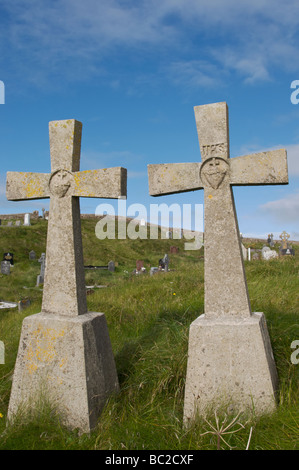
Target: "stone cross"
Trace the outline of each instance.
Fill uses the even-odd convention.
[[[51,163],[51,173],[7,172],[7,199],[16,201],[34,199],[50,198],[50,212],[48,226],[45,274],[42,307],[41,313],[24,318],[8,413],[8,419],[12,421],[20,405],[32,404],[36,400],[40,400],[40,393],[46,393],[48,398],[62,413],[62,418],[67,426],[88,432],[97,424],[97,420],[109,394],[118,390],[118,379],[106,321],[103,313],[87,312],[79,200],[80,197],[104,198],[117,198],[126,196],[126,169],[120,167],[86,171],[79,171],[82,124],[76,120],[52,121],[49,126]]]
[[[70,316],[75,316],[87,312],[81,231],[79,197],[106,198],[118,198],[126,194],[126,170],[120,167],[86,171],[79,172],[82,124],[75,120],[49,122],[51,162],[51,174],[7,172],[7,199],[16,201],[34,199],[50,198],[50,212],[48,224],[47,249],[47,260],[42,307],[42,311]]]
[[[281,248],[283,249],[287,249],[288,247],[288,241],[290,237],[290,235],[285,231],[283,231],[281,235],[278,237],[280,237],[282,241],[282,245]]]
[[[261,344],[269,336],[260,337],[260,331],[265,323],[260,316],[252,315],[245,275],[240,236],[236,215],[232,186],[288,184],[286,150],[269,151],[230,159],[227,103],[223,102],[195,107],[195,116],[202,159],[202,163],[183,163],[148,165],[149,189],[151,195],[156,196],[204,189],[204,254],[205,258],[204,271],[204,303],[205,313],[190,326],[188,365],[185,398],[185,421],[189,422],[197,408],[201,409],[225,394],[243,404],[246,399],[249,404],[253,395],[255,399],[260,394],[269,398],[263,401],[264,408],[273,398],[273,385],[275,381],[276,369],[273,363],[268,340],[267,344]],[[261,347],[259,364],[248,365],[248,370],[255,366],[255,372],[261,379],[262,373],[258,369],[262,356],[266,357],[267,382],[253,390],[255,379],[251,382],[245,377],[244,354],[250,358],[250,350],[255,347],[254,356]],[[242,353],[242,349],[248,341],[246,335],[251,334],[251,347]],[[250,330],[250,326],[257,329],[256,340]],[[230,240],[230,249],[228,254],[225,240]],[[238,364],[238,351],[241,357]],[[222,364],[218,356],[223,358]]]

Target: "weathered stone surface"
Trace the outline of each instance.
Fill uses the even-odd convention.
[[[73,317],[41,313],[24,318],[10,401],[8,419],[12,421],[20,406],[24,409],[33,406],[43,398],[49,401],[60,413],[64,423],[71,428],[78,428],[83,432],[89,432],[97,423],[99,412],[103,407],[108,395],[118,391],[118,382],[105,315],[101,313],[90,312],[84,315]]]
[[[155,196],[204,188],[204,202],[205,212],[204,216],[205,296],[205,318],[199,322],[198,347],[193,347],[195,343],[190,340],[185,401],[186,405],[185,416],[187,420],[194,414],[190,408],[204,410],[217,395],[220,400],[219,391],[229,387],[231,401],[240,402],[239,384],[246,384],[249,379],[253,385],[259,381],[260,374],[256,360],[252,365],[250,379],[244,376],[249,359],[242,356],[243,331],[252,334],[250,341],[254,344],[260,344],[261,362],[266,361],[268,370],[273,370],[272,355],[268,353],[263,333],[259,327],[247,329],[251,321],[257,321],[251,310],[245,274],[239,228],[237,222],[232,185],[288,184],[286,151],[282,150],[266,152],[230,159],[229,150],[228,109],[225,102],[195,107],[195,116],[202,159],[202,163],[175,164],[159,165],[148,165],[150,195]],[[211,330],[215,326],[219,351],[224,357],[222,362],[231,363],[232,357],[239,362],[232,370],[231,376],[222,373],[220,362],[218,368],[217,351],[213,352],[212,345],[203,346],[206,341],[213,342]],[[253,387],[245,387],[241,402],[257,405],[255,410],[259,410],[259,403],[260,387],[256,395],[251,396]],[[225,347],[225,338],[221,347],[221,328],[216,326],[226,323],[231,326],[230,348]],[[201,360],[211,362],[211,369],[206,369],[204,379],[201,373]],[[265,393],[272,405],[275,389],[275,382],[270,380],[272,386],[271,393]],[[220,370],[216,388],[215,373],[208,373],[213,370]],[[189,334],[197,326],[196,321]],[[262,403],[260,410],[265,409]],[[229,242],[229,249],[225,241]],[[239,351],[237,355],[232,351]]]
[[[64,412],[66,422],[85,431],[96,422],[104,403],[104,397],[119,388],[108,332],[103,314],[87,313],[87,309],[80,216],[79,197],[94,197],[117,198],[126,196],[126,168],[117,168],[79,172],[82,123],[74,120],[49,122],[51,161],[51,174],[21,173],[9,172],[7,176],[7,196],[8,200],[35,199],[50,197],[50,212],[48,227],[45,274],[41,314],[24,320],[21,343],[18,356],[8,414],[11,418],[19,406],[42,392],[42,386],[46,387],[48,398],[52,400],[57,397],[59,409]],[[36,361],[32,363],[32,353]],[[40,347],[43,352],[39,355]]]
[[[184,415],[185,425],[191,422],[197,413],[203,414],[219,405],[230,406],[238,412],[256,406],[256,412],[272,412],[275,408],[275,397],[273,390],[277,389],[278,382],[276,369],[264,316],[262,313],[255,313],[247,318],[218,318],[212,319],[202,315],[191,324],[189,336],[189,358],[186,381]]]

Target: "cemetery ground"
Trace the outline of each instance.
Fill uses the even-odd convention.
[[[110,259],[117,263],[115,272],[104,270],[85,270],[86,286],[106,286],[87,288],[88,311],[105,312],[120,384],[120,393],[109,398],[97,426],[89,435],[70,431],[60,424],[59,416],[47,401],[46,397],[41,397],[40,405],[28,414],[20,413],[13,426],[5,426],[13,373],[24,316],[41,312],[42,286],[36,287],[36,280],[40,270],[39,256],[46,251],[47,220],[33,220],[30,227],[1,227],[1,251],[14,253],[14,265],[10,275],[0,275],[0,300],[15,302],[29,297],[32,303],[26,310],[8,309],[0,311],[0,340],[5,344],[5,364],[0,364],[0,449],[16,449],[183,450],[243,449],[258,450],[299,449],[299,364],[291,362],[291,343],[299,338],[299,255],[295,245],[295,255],[267,261],[261,260],[244,261],[252,310],[265,313],[279,377],[278,404],[274,413],[260,417],[253,415],[239,415],[219,405],[205,420],[201,418],[188,429],[183,427],[183,409],[189,327],[192,321],[204,312],[204,273],[203,250],[184,251],[184,240],[108,240],[98,240],[95,236],[95,219],[82,219],[82,235],[85,265],[107,265]],[[150,266],[156,266],[166,252],[170,256],[169,272],[149,275]],[[143,260],[146,273],[135,276],[136,260]],[[262,249],[263,241],[249,242],[243,245]],[[179,254],[170,254],[171,245],[179,246]],[[31,249],[37,253],[36,260],[28,260]],[[279,242],[275,247],[278,252]]]

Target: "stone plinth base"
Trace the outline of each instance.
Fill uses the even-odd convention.
[[[258,414],[274,411],[275,407],[275,394],[278,384],[277,373],[265,319],[263,313],[254,313],[247,319],[220,318],[210,319],[202,315],[191,324],[189,335],[189,351],[185,393],[184,416],[184,422],[187,426],[195,417],[197,413],[203,415],[219,405],[229,405],[237,412],[252,409]]]
[[[117,374],[105,317],[103,313],[90,312],[83,315],[72,317],[41,313],[27,317],[24,319],[15,369],[8,413],[8,418],[11,422],[19,408],[23,409],[36,407],[44,396],[61,414],[62,422],[71,428],[77,428],[82,432],[88,432],[96,426],[99,416],[108,396],[119,389]]]

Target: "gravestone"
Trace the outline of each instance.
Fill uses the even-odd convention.
[[[34,406],[40,399],[41,394],[45,395],[60,413],[62,421],[70,428],[76,428],[83,432],[88,432],[96,426],[98,418],[108,396],[119,389],[117,374],[106,321],[104,313],[87,312],[79,200],[80,197],[118,198],[126,195],[126,170],[121,167],[79,172],[82,124],[75,120],[49,122],[51,165],[51,174],[7,172],[7,199],[16,201],[30,199],[50,198],[50,213],[48,223],[47,245],[46,250],[47,256],[41,313],[29,316],[24,319],[17,359],[15,367],[8,413],[8,420],[12,422],[19,407]]]
[[[268,243],[271,249],[272,248],[273,248],[275,244],[273,238],[273,236],[274,238],[273,233],[272,233],[268,235]]]
[[[1,274],[8,275],[10,274],[10,271],[11,265],[9,261],[1,261]]]
[[[29,260],[35,260],[36,258],[36,254],[34,250],[31,250],[29,253]]]
[[[30,218],[30,214],[28,213],[27,212],[24,216],[24,226],[29,226],[31,225]]]
[[[151,267],[150,270],[150,276],[154,275],[155,274],[159,271],[158,267]]]
[[[281,238],[282,242],[281,246],[279,248],[279,254],[283,256],[287,256],[292,255],[294,256],[294,251],[290,245],[288,241],[290,237],[290,236],[287,232],[283,231],[281,235],[279,237]]]
[[[113,261],[109,261],[108,265],[108,269],[110,272],[114,272],[115,270],[115,263]]]
[[[241,246],[243,258],[245,260],[247,260],[247,250],[245,246],[244,247],[243,243],[241,243]]]
[[[8,252],[3,254],[3,261],[9,261],[12,267],[14,264],[14,254],[10,252]]]
[[[278,258],[278,253],[274,250],[270,250],[262,252],[262,258],[265,260],[269,260]]]
[[[31,304],[31,300],[29,299],[23,299],[18,302],[18,311],[20,311],[20,312],[24,310],[30,306]]]
[[[204,278],[204,293],[205,313],[195,320],[190,327],[184,411],[184,421],[186,425],[196,418],[197,413],[204,414],[213,407],[222,404],[230,404],[234,409],[243,410],[254,407],[256,414],[275,410],[275,393],[277,386],[277,373],[265,320],[263,313],[252,313],[249,300],[237,220],[232,189],[232,185],[288,184],[286,151],[282,149],[229,159],[228,109],[226,103],[216,103],[208,105],[195,107],[195,115],[202,159],[202,163],[183,163],[152,165],[148,166],[150,194],[154,196],[204,189]],[[222,240],[230,240],[230,250]]]
[[[15,226],[19,227],[20,225],[21,227],[21,222],[22,221],[18,220],[15,222]]]
[[[5,346],[3,342],[1,340],[0,342],[0,364],[5,364]]]
[[[7,227],[12,227],[13,226],[13,222],[12,221],[8,221],[7,223]]]
[[[6,309],[15,308],[19,305],[17,303],[13,302],[0,301],[0,309]]]
[[[168,272],[169,264],[169,259],[168,254],[165,254],[163,259],[164,267],[164,271],[167,272]]]
[[[271,251],[271,249],[267,246],[263,246],[262,250],[261,251],[261,255],[263,259],[265,253]]]
[[[136,263],[136,270],[137,272],[141,271],[141,270],[144,266],[144,264],[142,260],[137,260]]]
[[[42,253],[41,256],[38,261],[39,261],[40,265],[41,263],[40,273],[37,277],[37,282],[36,284],[37,288],[40,284],[44,284],[45,271],[46,263],[46,254],[44,253]]]

